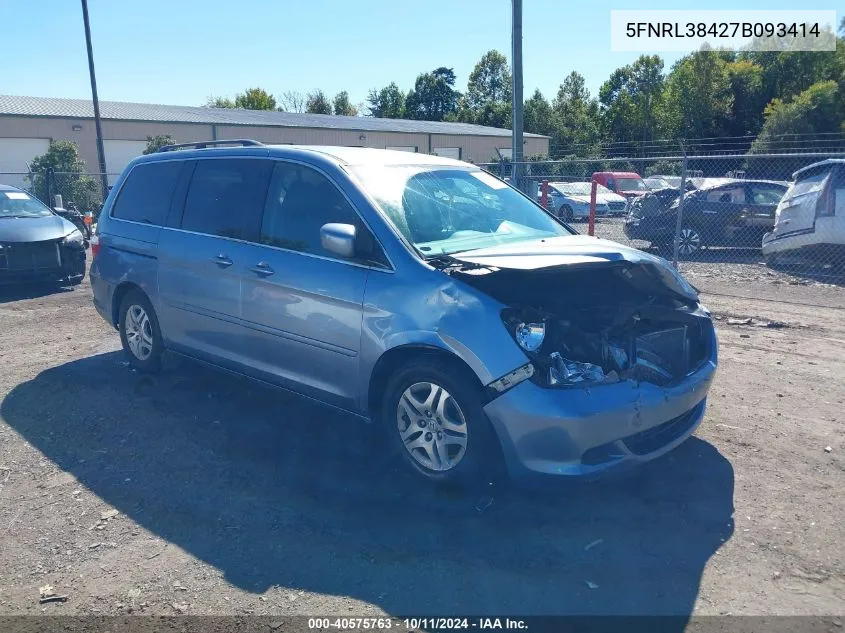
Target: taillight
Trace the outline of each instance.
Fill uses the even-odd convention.
[[[834,193],[831,184],[832,177],[829,174],[825,181],[822,191],[819,196],[816,203],[815,218],[835,216]]]
[[[101,247],[99,237],[97,234],[93,234],[89,240],[91,250],[92,258],[96,258],[99,252]]]

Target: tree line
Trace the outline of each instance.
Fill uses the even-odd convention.
[[[637,147],[661,139],[714,139],[711,149],[720,149],[718,140],[730,137],[755,137],[751,150],[764,150],[770,140],[788,135],[845,133],[845,19],[841,22],[834,52],[745,51],[701,50],[683,57],[667,69],[659,55],[644,55],[613,71],[594,96],[586,87],[585,77],[575,70],[565,77],[551,100],[538,89],[524,102],[524,131],[549,136],[553,155],[592,156],[608,145]],[[465,91],[457,90],[454,69],[444,66],[418,75],[407,93],[395,82],[369,91],[365,104],[352,104],[345,90],[331,99],[321,89],[309,93],[285,92],[277,99],[261,88],[251,88],[233,98],[209,98],[208,106],[438,121],[453,121],[508,128],[512,117],[510,65],[505,55],[493,49],[484,54],[470,73]]]

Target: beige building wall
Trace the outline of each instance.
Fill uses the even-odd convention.
[[[102,122],[104,140],[145,140],[148,135],[170,134],[176,142],[185,142],[231,138],[249,138],[268,143],[355,146],[379,148],[416,146],[419,153],[428,153],[430,148],[460,147],[462,160],[480,163],[495,160],[497,155],[496,148],[511,148],[511,137],[429,134],[361,131],[344,129],[242,126],[106,120]],[[0,138],[43,138],[53,140],[70,140],[76,142],[82,158],[91,172],[98,171],[95,128],[93,120],[64,118],[0,116]],[[527,137],[524,146],[524,156],[548,153],[549,139]]]

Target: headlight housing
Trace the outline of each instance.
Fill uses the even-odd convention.
[[[546,330],[545,322],[520,322],[515,329],[514,336],[517,343],[524,351],[533,352],[539,349],[543,342]]]
[[[69,247],[73,248],[77,248],[81,249],[84,248],[84,239],[82,233],[77,229],[76,229],[62,239],[62,244]]]
[[[546,336],[546,319],[540,314],[527,314],[508,307],[501,314],[504,325],[520,348],[531,356],[535,352],[540,349]]]

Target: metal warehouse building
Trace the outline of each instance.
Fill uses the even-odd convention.
[[[147,136],[168,134],[177,142],[184,142],[232,138],[249,138],[267,143],[356,146],[396,149],[451,157],[478,163],[493,161],[500,155],[509,156],[511,152],[511,130],[460,123],[455,123],[212,108],[101,101],[100,105],[106,163],[112,182],[130,160],[144,151]],[[0,176],[4,184],[19,184],[23,179],[10,174],[28,172],[27,164],[35,157],[46,152],[51,140],[70,140],[76,143],[89,171],[98,172],[98,164],[92,102],[85,100],[0,95]],[[525,133],[524,155],[549,154],[549,137]]]

